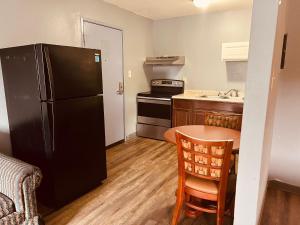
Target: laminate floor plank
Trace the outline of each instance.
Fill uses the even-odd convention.
[[[285,184],[275,181],[270,181],[268,187],[264,206],[260,225],[300,225],[300,215],[299,211],[300,207],[300,187],[293,187],[290,185]]]
[[[165,225],[169,224],[176,198],[175,193],[177,186],[177,158],[176,147],[172,144],[160,141],[142,138],[134,138],[107,150],[107,156],[108,178],[104,181],[102,185],[66,206],[51,214],[45,217],[46,225],[62,225],[66,224],[75,225]],[[180,223],[182,225],[215,225],[215,215],[209,215],[205,214],[196,220],[183,217]],[[231,218],[226,218],[226,225],[232,224]]]

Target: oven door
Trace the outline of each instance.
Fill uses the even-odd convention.
[[[137,100],[137,107],[138,115],[137,122],[140,123],[158,126],[169,127],[171,127],[171,99],[165,98],[158,98],[142,97],[138,97]]]

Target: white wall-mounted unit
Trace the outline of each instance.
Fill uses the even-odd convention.
[[[233,42],[231,43],[222,43],[222,61],[247,61],[248,59],[249,46],[249,42]]]

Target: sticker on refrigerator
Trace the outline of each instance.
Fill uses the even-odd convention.
[[[100,55],[99,54],[95,54],[95,62],[98,63],[100,62]]]

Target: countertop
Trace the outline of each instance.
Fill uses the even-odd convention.
[[[187,90],[182,94],[176,95],[171,98],[176,99],[181,99],[192,100],[211,101],[223,102],[232,103],[244,103],[244,94],[243,92],[239,92],[239,97],[232,97],[229,95],[228,94],[229,98],[227,99],[220,98],[218,95],[220,91],[212,90]],[[221,91],[221,93],[226,93],[223,91]]]

